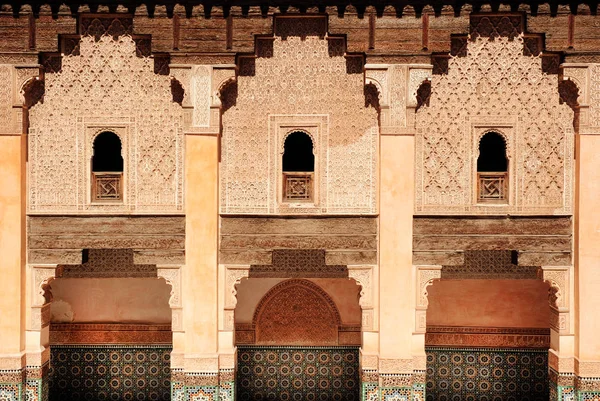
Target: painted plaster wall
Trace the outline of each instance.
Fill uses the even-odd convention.
[[[338,279],[311,279],[308,280],[320,286],[332,299],[335,303],[339,311],[343,324],[360,324],[361,320],[361,310],[358,303],[360,287],[352,280],[336,278]],[[251,323],[253,315],[259,302],[268,291],[277,284],[287,279],[271,278],[267,279],[262,278],[258,279],[254,279],[250,278],[242,281],[237,287],[237,303],[235,313],[235,323]]]
[[[146,323],[167,324],[171,322],[171,310],[168,303],[171,289],[162,279],[146,278],[60,278],[53,281],[51,285],[53,297],[53,301],[51,305],[51,322],[78,322]]]
[[[427,325],[454,326],[505,327],[525,327],[548,328],[550,320],[548,298],[548,285],[539,280],[445,280],[437,281],[428,288],[428,294],[429,304],[427,312]]]

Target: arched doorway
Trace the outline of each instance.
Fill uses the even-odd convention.
[[[242,283],[238,291],[238,305],[252,304],[252,288],[268,288],[254,308],[251,323],[236,323],[236,341],[238,348],[238,363],[236,383],[238,400],[360,400],[359,358],[360,336],[360,320],[352,322],[352,315],[360,319],[360,307],[358,303],[358,286],[352,281],[345,279],[293,279],[289,280],[273,279],[247,279],[248,283]],[[240,315],[248,315],[248,309],[235,310]],[[349,305],[351,298],[356,305]]]
[[[548,351],[551,346],[551,308],[548,301],[549,284],[539,279],[538,266],[518,266],[511,250],[466,250],[464,254],[464,264],[457,266],[444,266],[441,270],[441,277],[427,289],[428,305],[427,309],[425,345],[427,354],[427,400],[456,400],[540,401],[549,399],[548,372]]]

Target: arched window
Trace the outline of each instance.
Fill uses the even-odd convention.
[[[284,143],[284,151],[282,159],[282,168],[284,184],[283,200],[286,202],[311,202],[313,198],[314,167],[315,163],[312,140],[309,135],[301,131],[295,131],[288,135]]]
[[[479,146],[479,155],[477,161],[478,187],[478,202],[487,202],[506,203],[508,199],[508,160],[506,154],[506,144],[504,138],[499,134],[495,132],[488,132],[480,139]]]
[[[105,131],[96,136],[93,144],[92,169],[92,201],[118,201],[122,200],[122,185],[123,167],[122,146],[120,138],[114,133],[109,131]]]

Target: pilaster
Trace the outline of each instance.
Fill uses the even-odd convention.
[[[425,363],[424,344],[413,344],[414,323],[404,325],[400,322],[414,322],[415,295],[415,278],[412,265],[412,222],[414,206],[414,136],[405,135],[382,135],[380,146],[381,163],[380,190],[380,218],[379,321],[379,356],[378,367],[380,400],[402,399],[419,400],[419,394],[424,395],[424,377]]]
[[[600,328],[600,321],[597,317],[600,306],[600,276],[598,272],[598,262],[600,258],[600,249],[598,245],[600,241],[600,216],[597,212],[597,202],[600,195],[600,156],[598,152],[600,148],[600,135],[596,133],[581,133],[577,136],[576,149],[577,158],[576,173],[575,257],[575,289],[576,293],[575,302],[576,307],[575,330],[575,357],[574,368],[576,376],[574,386],[579,400],[591,400],[600,397],[600,342],[598,335]],[[600,126],[600,121],[594,121],[591,125]],[[564,397],[560,400],[569,399]]]
[[[15,401],[24,399],[25,389],[25,326],[26,322],[25,311],[25,265],[26,261],[25,222],[25,190],[26,136],[21,134],[1,134],[0,139],[0,215],[0,271],[3,283],[3,289],[0,295],[0,361],[0,391],[6,400]]]

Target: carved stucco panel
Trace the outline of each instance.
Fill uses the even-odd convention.
[[[0,133],[10,133],[13,129],[13,113],[12,109],[13,103],[13,74],[14,70],[11,65],[3,64],[0,67]]]
[[[211,71],[209,67],[205,66],[194,66],[192,70],[191,81],[191,90],[193,101],[193,125],[200,127],[208,127],[210,124],[211,89]]]
[[[180,308],[182,305],[182,299],[181,290],[182,286],[181,279],[181,268],[171,266],[167,267],[157,266],[157,276],[164,279],[171,287],[170,297],[169,304],[171,308]]]
[[[432,75],[432,67],[422,66],[424,67],[410,67],[409,70],[408,95],[407,107],[417,107],[417,91],[420,86],[424,80],[430,78]]]
[[[389,86],[390,90],[390,102],[389,100],[390,108],[390,125],[395,126],[406,127],[407,88],[407,83],[408,67],[401,65],[394,65],[390,67],[390,82]]]
[[[367,65],[366,68],[365,82],[374,84],[377,88],[379,93],[379,100],[381,106],[389,106],[390,100],[389,77],[389,66]]]
[[[549,301],[551,307],[556,309],[560,312],[570,311],[569,267],[560,267],[542,266],[540,274],[542,279],[550,285]]]
[[[48,287],[51,281],[56,277],[57,273],[56,271],[57,265],[47,265],[43,266],[31,266],[33,279],[31,291],[32,296],[31,301],[31,306],[41,307],[47,303],[47,298],[51,298],[51,294],[48,293]]]
[[[375,109],[365,107],[364,74],[347,74],[346,69],[346,59],[341,55],[330,55],[327,40],[309,36],[304,39],[291,36],[284,40],[280,37],[274,37],[272,57],[260,57],[255,60],[254,76],[238,75],[237,80],[238,92],[236,104],[223,113],[223,133],[221,169],[221,212],[226,213],[276,213],[269,207],[274,198],[269,177],[277,172],[272,171],[272,141],[276,140],[276,133],[269,130],[269,116],[274,114],[285,115],[316,115],[329,114],[329,127],[326,158],[318,161],[326,167],[327,179],[324,183],[327,189],[327,203],[322,203],[323,213],[374,213],[376,209],[376,195],[377,113]],[[309,208],[298,208],[298,213],[308,212]]]
[[[590,95],[590,116],[589,125],[592,127],[600,127],[600,64],[595,64],[590,67],[590,83],[589,87]]]
[[[65,212],[80,213],[84,211],[139,211],[161,213],[183,212],[183,114],[181,106],[172,102],[171,78],[154,74],[152,57],[136,57],[135,42],[128,36],[121,36],[116,41],[106,35],[96,42],[92,37],[81,38],[80,55],[62,57],[62,72],[46,75],[44,102],[36,104],[30,111],[29,212]],[[85,132],[91,125],[117,129],[125,125],[129,127],[129,154],[127,174],[131,190],[125,203],[118,205],[91,205],[84,195],[88,190],[90,177],[86,169],[89,163],[86,153]]]
[[[416,293],[417,297],[416,302],[416,306],[422,308],[427,308],[428,304],[428,298],[427,287],[433,284],[434,280],[441,278],[441,271],[442,267],[437,265],[430,266],[417,266],[417,289]]]
[[[523,39],[519,37],[512,41],[502,37],[492,41],[482,37],[468,43],[469,49],[466,57],[454,57],[449,60],[448,75],[433,75],[430,106],[419,108],[416,117],[416,213],[506,213],[517,212],[525,214],[567,214],[572,212],[573,173],[573,112],[567,104],[560,104],[556,76],[542,73],[541,58],[523,56]],[[471,194],[473,190],[470,180],[474,166],[470,161],[473,156],[470,147],[470,121],[473,116],[492,119],[504,116],[517,120],[515,142],[518,189],[514,202],[502,207],[501,212],[496,208],[478,206],[475,210]]]
[[[428,298],[427,287],[433,284],[435,280],[441,279],[441,274],[442,266],[436,265],[430,265],[428,266],[416,266],[416,283],[415,293],[416,297],[415,302],[415,333],[425,333],[426,329],[426,313],[428,305]]]

